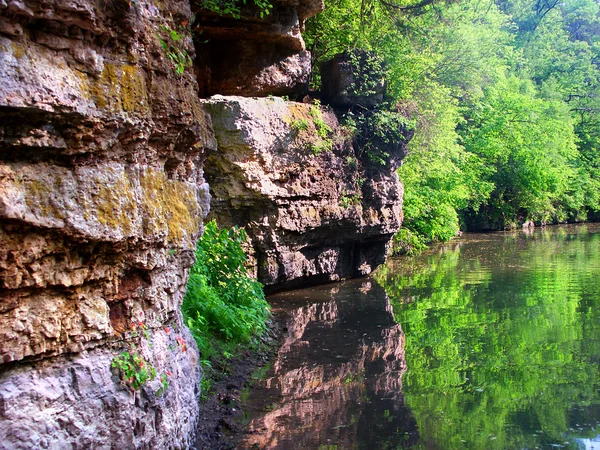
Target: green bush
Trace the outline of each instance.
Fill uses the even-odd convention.
[[[244,266],[247,259],[242,246],[246,239],[245,231],[236,228],[220,230],[214,220],[206,225],[204,233],[197,246],[196,253],[196,262],[192,268],[182,307],[184,318],[194,337],[201,353],[201,360],[204,368],[210,372],[211,363],[232,356],[236,351],[257,345],[258,337],[266,331],[270,311],[261,284],[249,276]]]
[[[343,125],[355,135],[359,149],[359,155],[366,156],[366,160],[372,163],[383,166],[387,165],[390,158],[390,152],[396,153],[402,148],[414,128],[414,121],[398,112],[386,109],[386,105],[382,105],[379,110],[354,113],[350,111],[343,117]]]
[[[418,254],[427,248],[424,237],[406,228],[400,228],[393,238],[391,252],[392,256],[406,255],[411,256]]]

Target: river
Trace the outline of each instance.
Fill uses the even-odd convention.
[[[269,298],[275,313],[285,318],[284,337],[275,361],[259,378],[245,400],[247,432],[239,448],[284,449],[534,449],[539,448],[600,449],[600,226],[595,224],[553,227],[527,232],[468,234],[448,244],[438,246],[417,257],[393,259],[369,278],[278,294]]]

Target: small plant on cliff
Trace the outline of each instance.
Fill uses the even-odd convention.
[[[266,320],[270,317],[269,306],[266,300],[260,283],[250,277],[245,269],[246,257],[242,246],[246,243],[246,235],[244,231],[236,228],[219,230],[214,220],[206,225],[204,233],[197,246],[196,253],[196,262],[192,268],[182,308],[185,320],[199,346],[202,362],[206,373],[210,374],[214,365],[211,361],[218,361],[233,355],[241,349],[257,345],[259,336],[267,330]]]
[[[360,194],[357,193],[350,196],[346,193],[346,194],[342,195],[339,200],[339,205],[345,209],[348,209],[351,205],[355,205],[360,204],[361,198]]]
[[[134,343],[130,343],[130,349],[122,352],[113,358],[111,365],[112,369],[117,369],[122,384],[135,392],[157,378],[157,370],[142,354]],[[151,337],[151,333],[144,323],[139,321],[131,323],[131,330],[126,333],[128,339],[140,339],[148,348],[152,348]],[[168,377],[172,375],[170,371],[166,371],[160,374],[160,387],[155,391],[156,396],[163,396],[169,385]],[[174,337],[176,344],[169,346],[169,352],[186,352],[186,343],[181,336]],[[171,331],[169,327],[165,327],[164,332],[168,335]]]
[[[183,35],[179,32],[167,26],[161,26],[162,35],[158,36],[159,41],[177,75],[182,75],[187,67],[192,67],[192,60],[188,53],[185,49],[181,49],[177,46],[183,39]]]
[[[118,369],[122,380],[126,384],[136,391],[148,382],[154,380],[156,377],[156,369],[145,360],[139,353],[135,352],[124,351],[113,359],[111,367]]]
[[[200,1],[196,0],[194,3],[202,8],[202,9],[213,12],[220,15],[227,15],[231,16],[235,19],[241,19],[242,7],[247,4],[246,0],[204,0]],[[260,18],[264,18],[265,16],[269,15],[273,6],[269,0],[253,0],[253,3],[257,10]]]
[[[309,112],[316,130],[318,136],[324,139],[327,138],[332,131],[331,127],[328,126],[324,120],[322,114],[320,107],[320,101],[314,99],[314,104],[310,107]]]
[[[315,156],[317,156],[323,152],[331,151],[333,147],[333,141],[330,136],[332,132],[331,127],[324,121],[322,114],[320,100],[314,100],[313,104],[309,109],[308,113],[312,120],[315,129],[317,140],[310,145]]]
[[[307,131],[309,126],[308,121],[305,119],[297,119],[299,120],[294,120],[290,125],[291,128],[297,133],[301,131]]]

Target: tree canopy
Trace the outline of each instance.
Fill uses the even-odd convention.
[[[513,227],[527,221],[546,223],[583,220],[598,216],[600,200],[600,6],[595,0],[570,0],[564,3],[553,0],[473,0],[453,1],[431,0],[326,0],[324,12],[308,21],[305,35],[308,46],[313,52],[314,86],[319,87],[319,64],[338,53],[353,49],[368,50],[383,58],[387,72],[387,104],[408,114],[416,124],[416,133],[399,174],[405,185],[405,228],[423,241],[446,240],[461,229],[497,229]]]

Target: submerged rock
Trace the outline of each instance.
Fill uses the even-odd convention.
[[[185,2],[117,1],[44,2],[30,0],[23,2],[0,2],[0,261],[0,353],[3,361],[0,379],[0,438],[5,448],[169,448],[189,445],[198,413],[200,371],[195,343],[183,326],[180,308],[197,238],[209,206],[209,193],[201,171],[205,149],[214,146],[209,120],[196,97],[197,85],[191,70],[170,54],[194,55],[186,24],[192,14]],[[111,369],[113,357],[126,350],[140,354],[158,373],[134,395],[115,369]],[[132,322],[143,322],[148,328],[148,339],[131,331]],[[167,371],[169,385],[162,396],[156,394]],[[183,38],[175,42],[170,31],[176,30]]]
[[[333,112],[313,105],[285,101],[279,98],[265,99],[215,96],[205,102],[206,108],[210,111],[219,148],[208,157],[206,173],[213,197],[211,210],[221,226],[237,225],[247,230],[254,259],[254,267],[259,280],[270,290],[308,283],[317,283],[370,273],[374,268],[385,261],[389,241],[401,224],[402,189],[393,164],[382,166],[370,161],[368,155],[353,147],[352,137],[347,130],[340,126]]]

